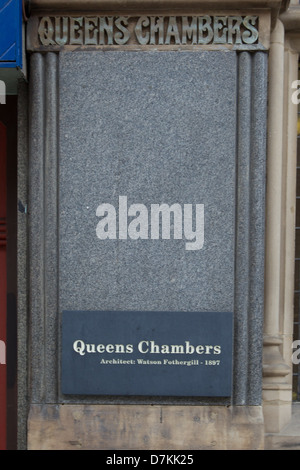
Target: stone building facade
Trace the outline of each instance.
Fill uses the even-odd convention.
[[[8,447],[14,445],[21,449],[195,449],[300,449],[300,419],[294,390],[297,385],[297,317],[295,297],[295,254],[298,92],[300,6],[297,0],[164,1],[32,0],[24,9],[27,73],[18,83],[16,111],[16,167],[14,173],[16,201],[15,281],[16,317],[14,354],[7,355],[7,369],[15,367],[14,392],[7,395],[16,413],[7,432]]]

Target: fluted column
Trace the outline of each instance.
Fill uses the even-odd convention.
[[[283,176],[284,158],[284,88],[285,84],[284,55],[284,28],[279,19],[271,37],[271,44],[269,58],[269,84],[268,99],[269,103],[268,116],[267,178],[266,207],[266,257],[265,280],[265,306],[264,329],[263,382],[263,389],[265,428],[267,432],[279,432],[289,418],[289,398],[291,387],[287,380],[290,369],[289,365],[285,362],[282,353],[282,343],[281,320],[283,312],[283,290],[282,275],[284,269],[283,254],[285,242],[283,227],[284,220],[283,215],[284,180]]]

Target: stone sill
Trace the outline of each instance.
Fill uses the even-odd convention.
[[[68,405],[32,404],[30,408],[28,426],[28,450],[74,450],[75,448],[83,450],[190,450],[263,450],[264,442],[264,430],[262,410],[260,406],[176,406],[146,405]]]

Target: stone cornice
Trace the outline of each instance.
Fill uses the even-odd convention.
[[[290,49],[296,51],[294,52],[300,53],[300,5],[298,6],[292,6],[286,11],[281,14],[279,18],[283,24],[285,32],[285,40],[286,44]]]
[[[300,35],[300,5],[298,6],[290,7],[289,9],[280,15],[280,19],[284,25],[286,33],[287,32],[298,32]]]
[[[30,5],[31,11],[45,11],[49,10],[66,11],[130,11],[134,10],[139,11],[147,10],[148,11],[156,11],[168,9],[174,10],[179,9],[190,10],[225,10],[270,9],[275,13],[286,10],[290,0],[208,0],[63,0],[30,0]]]

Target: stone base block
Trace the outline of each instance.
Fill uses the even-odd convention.
[[[291,417],[291,411],[292,395],[291,386],[288,384],[265,384],[263,391],[263,410],[265,426],[265,433],[279,433],[282,429],[289,421]]]
[[[294,403],[292,407],[292,413],[291,418],[287,424],[279,433],[267,433],[265,436],[265,450],[300,450],[300,404]]]
[[[133,405],[46,405],[31,405],[28,424],[28,450],[137,450],[237,450],[244,449],[255,450],[264,448],[264,429],[262,407],[258,406],[238,407],[212,406]]]

